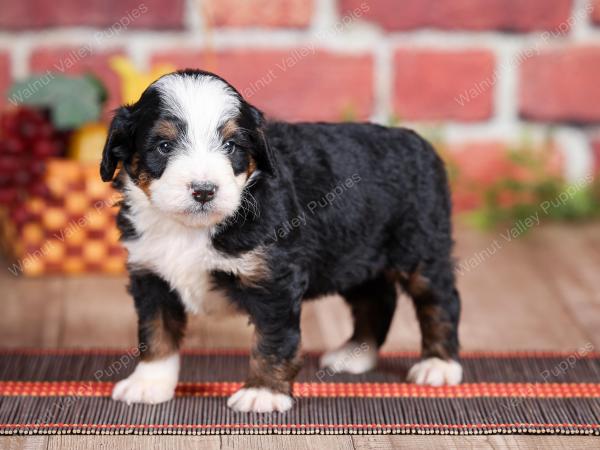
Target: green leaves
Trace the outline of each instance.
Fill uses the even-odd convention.
[[[22,104],[49,109],[52,122],[55,128],[59,130],[67,130],[77,128],[87,122],[99,120],[102,109],[102,105],[106,98],[106,91],[100,81],[92,75],[85,75],[72,77],[48,72],[47,73],[30,77],[13,85],[8,94],[9,101],[14,104]]]
[[[564,221],[580,221],[600,217],[600,179],[590,183],[569,184],[558,176],[546,175],[525,183],[509,178],[503,179],[483,189],[483,204],[476,210],[466,214],[466,221],[476,227],[489,230],[511,223],[516,223],[534,215],[539,215],[542,219]],[[512,199],[508,204],[503,204],[501,197]]]

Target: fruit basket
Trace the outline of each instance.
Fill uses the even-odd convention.
[[[112,207],[119,198],[109,185],[101,181],[98,171],[98,159],[104,139],[104,125],[88,122],[74,129],[62,129],[54,123],[49,109],[21,105],[4,111],[0,114],[0,247],[9,271],[16,276],[32,276],[52,274],[121,273],[124,269],[124,252],[118,242],[118,233],[115,223],[116,208]]]
[[[21,202],[2,209],[0,215],[0,242],[8,258],[9,270],[13,275],[37,276],[42,275],[95,273],[118,274],[125,270],[125,253],[118,241],[119,233],[116,227],[116,204],[120,197],[110,186],[99,179],[97,164],[87,164],[67,159],[51,159],[46,161],[43,182],[45,189],[44,195],[31,194]]]
[[[35,75],[15,82],[9,90],[8,98],[19,99],[19,104],[0,104],[0,249],[11,273],[16,276],[61,275],[89,273],[119,274],[125,271],[125,253],[118,241],[119,233],[115,225],[117,209],[114,205],[120,198],[108,183],[101,182],[99,174],[99,162],[107,133],[106,112],[107,89],[92,72],[80,75],[55,74],[50,83],[43,83],[44,75]],[[135,102],[149,83],[164,73],[174,70],[171,66],[157,66],[147,73],[138,71],[132,62],[122,57],[114,57],[109,64],[122,81],[123,102]],[[35,91],[30,86],[45,86]]]

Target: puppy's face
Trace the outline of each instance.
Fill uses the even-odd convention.
[[[215,75],[197,71],[185,71],[164,76],[150,86],[135,105],[121,108],[114,117],[104,152],[101,173],[104,181],[111,179],[119,161],[132,183],[146,195],[150,203],[161,213],[168,215],[189,226],[197,227],[214,225],[234,215],[242,203],[244,191],[252,180],[262,174],[273,175],[273,160],[262,131],[263,121],[262,114],[255,108],[245,102],[233,87]]]

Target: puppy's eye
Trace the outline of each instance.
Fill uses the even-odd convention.
[[[237,147],[237,146],[234,141],[230,141],[232,140],[225,142],[223,148],[226,153],[226,154],[230,154],[234,153]]]
[[[163,141],[159,143],[156,148],[159,152],[163,154],[167,154],[171,152],[173,147],[171,143],[172,142],[165,141]]]

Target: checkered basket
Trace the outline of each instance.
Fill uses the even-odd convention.
[[[117,210],[115,205],[121,198],[108,184],[100,180],[97,164],[85,164],[77,161],[62,159],[52,159],[47,162],[45,182],[49,192],[48,197],[30,196],[19,206],[18,213],[5,207],[0,213],[0,244],[8,257],[9,271],[15,275],[33,276],[55,274],[106,273],[111,274],[123,273],[125,269],[125,253],[118,241],[119,235],[115,222]]]

